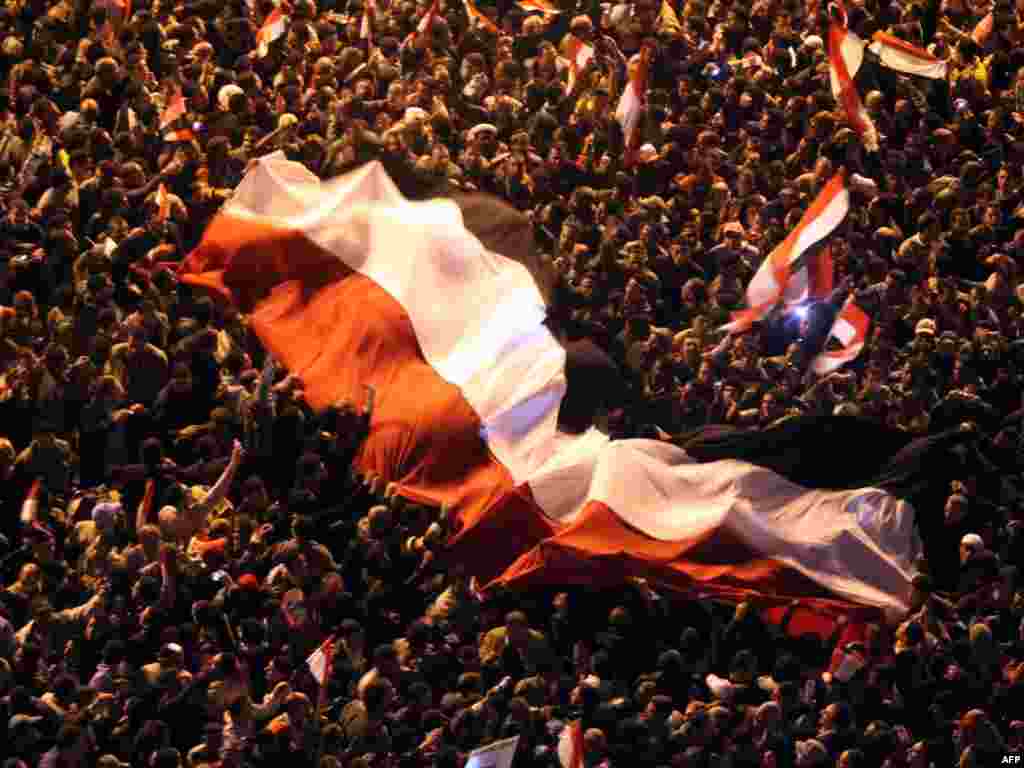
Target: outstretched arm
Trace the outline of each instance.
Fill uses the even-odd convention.
[[[205,499],[189,508],[186,513],[189,531],[188,538],[204,527],[209,513],[226,498],[242,460],[244,456],[244,452],[240,443],[236,440],[233,446],[231,460]]]

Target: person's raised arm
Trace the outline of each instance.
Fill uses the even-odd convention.
[[[194,535],[195,531],[202,529],[210,512],[225,499],[231,487],[238,469],[244,456],[244,451],[240,443],[235,439],[230,462],[205,498],[200,502],[192,506],[187,513],[190,532],[189,536]]]
[[[166,611],[173,608],[176,596],[177,562],[174,548],[166,544],[162,544],[159,552],[160,568],[162,581],[159,602],[160,607]]]
[[[151,478],[146,480],[144,496],[137,508],[134,533],[137,537],[139,531],[150,521],[155,499],[155,480]]]

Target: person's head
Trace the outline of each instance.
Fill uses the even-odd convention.
[[[529,635],[529,629],[528,620],[525,614],[520,611],[512,611],[505,616],[505,625],[509,643],[515,647],[519,648],[523,647],[527,643]]]
[[[927,211],[918,218],[918,232],[922,241],[927,244],[938,238],[941,233],[941,223],[938,217],[930,211]]]
[[[394,699],[394,688],[391,682],[386,678],[378,677],[364,687],[361,696],[362,701],[370,718],[377,720],[382,718]]]
[[[816,739],[810,739],[803,741],[797,741],[795,747],[795,760],[794,764],[795,768],[815,768],[827,766],[830,758],[827,750],[823,744]]]
[[[821,731],[844,730],[850,726],[850,714],[849,707],[843,703],[839,702],[834,702],[825,707],[822,711],[819,721],[819,728]]]
[[[959,548],[961,565],[965,565],[978,555],[984,550],[984,542],[978,534],[970,533],[962,537]]]

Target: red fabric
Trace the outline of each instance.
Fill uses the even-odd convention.
[[[652,586],[698,598],[711,597],[735,602],[754,601],[760,608],[783,610],[796,598],[803,604],[789,625],[794,632],[831,633],[835,617],[846,614],[851,620],[870,621],[881,619],[880,611],[835,599],[823,588],[783,562],[758,554],[723,528],[691,540],[658,541],[628,526],[602,502],[590,501],[571,523],[536,545],[518,559],[490,585],[517,588],[559,584],[601,587],[617,585],[632,577],[646,578]],[[777,622],[780,614],[767,614]]]
[[[872,39],[887,46],[898,49],[916,58],[926,61],[939,61],[936,57],[924,49],[919,48],[899,38],[880,31],[873,34]]]
[[[186,258],[178,272],[185,283],[204,288],[250,313],[252,326],[269,351],[304,382],[306,399],[317,409],[342,401],[363,402],[366,385],[373,385],[377,393],[369,434],[356,464],[398,484],[400,494],[411,500],[438,505],[447,502],[457,514],[457,531],[445,555],[482,581],[521,587],[556,584],[596,586],[621,584],[627,577],[643,577],[656,587],[698,596],[712,596],[726,600],[756,600],[761,608],[783,607],[795,598],[803,599],[807,615],[793,624],[808,631],[827,631],[827,617],[849,612],[874,619],[877,613],[830,598],[824,590],[782,562],[754,553],[738,539],[720,530],[692,541],[657,541],[629,527],[604,504],[591,501],[570,525],[561,525],[544,516],[527,486],[514,488],[508,471],[493,458],[482,439],[479,418],[457,388],[442,379],[425,360],[405,309],[375,282],[350,270],[299,232],[223,213],[210,224],[199,247]]]
[[[834,69],[840,85],[841,101],[848,120],[852,128],[863,138],[870,132],[871,128],[862,118],[862,104],[859,93],[849,73],[844,59],[841,53],[841,45],[847,33],[846,29],[833,21],[829,29],[829,56],[831,65]]]
[[[199,247],[187,257],[178,270],[183,282],[205,288],[251,314],[252,327],[270,352],[304,382],[306,400],[317,410],[344,401],[363,403],[366,385],[372,385],[377,393],[369,435],[357,460],[358,468],[399,484],[403,497],[435,505],[447,502],[469,525],[513,487],[510,475],[492,456],[480,435],[480,419],[458,389],[441,378],[424,359],[405,309],[373,281],[348,269],[335,256],[320,249],[301,233],[222,213],[210,224]]]
[[[829,297],[834,288],[834,264],[830,245],[826,245],[808,263],[808,297],[812,299],[824,300]]]

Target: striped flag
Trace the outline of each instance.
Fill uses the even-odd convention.
[[[499,29],[490,18],[489,18],[476,7],[472,0],[464,0],[465,9],[471,22],[484,28],[494,34],[499,34]]]
[[[38,514],[39,503],[38,498],[41,485],[41,481],[37,478],[32,484],[24,500],[21,510],[20,519],[23,524],[30,524],[36,521]]]
[[[732,321],[724,327],[731,331],[745,330],[754,322],[760,319],[777,304],[784,301],[798,301],[808,297],[812,284],[825,280],[818,276],[819,267],[814,267],[814,275],[809,269],[805,255],[816,244],[831,234],[845,218],[850,206],[849,194],[845,182],[845,171],[840,171],[828,183],[794,229],[765,259],[747,287],[746,295],[748,308],[732,314]]]
[[[476,749],[471,752],[464,768],[511,768],[514,760],[520,736],[514,736]]]
[[[787,305],[795,305],[811,300],[825,300],[834,288],[834,270],[830,244],[825,244],[820,247],[811,247],[791,267],[791,275],[782,300]]]
[[[546,16],[550,16],[560,14],[560,10],[547,0],[518,0],[516,5],[523,10],[529,12],[540,12]]]
[[[875,32],[869,49],[879,57],[882,66],[907,74],[925,77],[932,79],[945,79],[947,72],[947,64],[925,50],[912,45],[901,39],[882,32]]]
[[[838,348],[826,344],[826,349],[817,356],[812,365],[814,372],[820,375],[830,373],[856,358],[864,348],[871,319],[855,302],[851,296],[847,301],[837,317],[829,334],[829,343],[833,340],[838,341]]]
[[[569,723],[562,729],[559,739],[557,750],[560,765],[564,768],[583,768],[583,731],[581,721],[576,720]]]
[[[322,644],[307,658],[306,663],[313,677],[321,688],[325,686],[330,675],[334,649],[334,638],[330,637]]]
[[[369,384],[378,391],[358,469],[399,485],[399,492],[432,505],[451,503],[450,549],[485,591],[561,585],[617,586],[630,577],[643,577],[661,588],[733,601],[754,600],[769,610],[801,599],[805,615],[854,614],[867,621],[908,613],[917,551],[912,509],[884,490],[840,484],[842,491],[816,490],[744,460],[696,462],[690,452],[658,440],[613,440],[595,427],[573,435],[558,429],[559,406],[572,394],[566,384],[567,351],[546,328],[545,278],[530,267],[530,220],[506,205],[482,196],[409,201],[380,161],[326,181],[277,152],[257,161],[205,230],[200,244],[177,271],[184,283],[213,293],[249,315],[253,330],[284,367],[302,377],[309,405],[320,410],[342,401],[361,402]],[[819,223],[791,251],[803,251],[832,228]]]
[[[828,46],[829,74],[831,89],[836,100],[844,109],[847,120],[869,151],[874,152],[878,150],[878,132],[863,104],[854,79],[863,62],[865,45],[864,41],[847,29],[847,16],[841,5],[833,4],[830,8],[832,15],[829,30]]]
[[[595,52],[593,47],[572,34],[568,40],[566,53],[569,63],[569,77],[568,82],[569,90],[572,91],[579,76],[589,62],[593,57]]]
[[[847,28],[847,16],[842,6],[835,2],[830,8],[832,18],[830,23],[828,47],[830,86],[836,101],[842,105],[851,126],[861,137],[866,148],[872,152],[877,151],[879,139],[877,129],[863,105],[860,94],[854,80],[863,62],[865,47],[877,55],[882,66],[906,74],[935,79],[944,79],[947,74],[947,64],[927,51],[886,33],[876,31],[869,45]]]
[[[628,159],[640,145],[640,135],[639,126],[646,98],[648,74],[650,59],[650,47],[645,47],[640,53],[632,57],[628,66],[628,81],[619,100],[615,116],[622,127]]]
[[[439,0],[434,0],[427,12],[421,19],[417,25],[416,29],[408,35],[403,44],[412,44],[420,35],[428,32],[440,8],[440,4]]]
[[[283,12],[281,8],[275,8],[267,18],[262,26],[257,33],[257,54],[260,58],[264,58],[268,54],[270,44],[282,36],[286,31],[289,19],[287,15]]]

